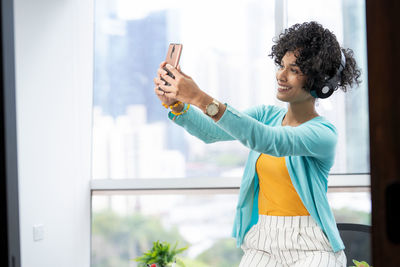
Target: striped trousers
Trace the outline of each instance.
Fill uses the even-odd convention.
[[[251,228],[246,235],[241,248],[245,252],[238,267],[261,267],[272,266],[315,267],[319,266],[328,267],[342,267],[346,266],[346,257],[344,251],[333,252],[330,243],[322,230],[312,218],[311,216],[277,216],[259,215],[258,223]]]

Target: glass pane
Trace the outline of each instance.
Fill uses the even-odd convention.
[[[92,200],[92,267],[136,266],[136,261],[131,261],[149,249],[154,241],[166,241],[174,244],[178,241],[178,247],[189,246],[188,250],[180,256],[187,266],[195,266],[199,267],[212,266],[227,267],[238,266],[243,253],[240,248],[236,248],[234,239],[230,237],[235,211],[237,197],[236,192],[218,193],[200,191],[196,192],[168,194],[163,193],[119,195],[93,195]],[[371,208],[370,193],[359,191],[351,192],[337,191],[328,193],[328,198],[338,223],[344,223],[371,224]]]
[[[233,223],[236,199],[236,194],[222,193],[224,194],[181,194],[115,195],[111,196],[105,195],[94,195],[92,201],[92,267],[111,267],[136,266],[136,262],[132,260],[151,248],[154,241],[166,241],[172,244],[178,243],[178,248],[188,246],[187,250],[179,257],[188,266],[206,267],[217,266],[225,267],[238,266],[242,255],[242,250],[236,247],[236,241],[230,237]]]
[[[312,0],[306,0],[300,1],[292,0],[288,0],[288,25],[310,21],[317,21],[327,28],[334,32],[341,46],[352,49],[356,60],[362,72],[361,78],[362,82],[359,87],[350,89],[346,94],[341,91],[337,92],[330,98],[323,100],[318,100],[318,104],[317,108],[318,112],[327,118],[337,127],[339,136],[336,155],[335,164],[331,170],[331,173],[369,173],[369,136],[368,113],[368,95],[367,72],[366,35],[365,0],[330,0],[326,1]]]
[[[340,191],[335,191],[331,190],[333,191],[328,192],[328,199],[331,207],[334,213],[335,217],[337,223],[353,223],[358,224],[371,225],[371,198],[369,190]]]
[[[240,177],[248,153],[247,149],[237,142],[222,143],[207,145],[189,135],[167,119],[167,112],[154,94],[153,78],[160,62],[165,59],[168,43],[181,41],[184,45],[181,61],[182,70],[194,78],[198,85],[213,96],[225,101],[239,109],[244,109],[256,104],[275,104],[275,90],[267,90],[275,84],[275,67],[272,60],[268,57],[274,34],[274,1],[207,0],[203,1],[158,1],[96,0],[95,13],[95,59],[94,82],[93,168],[93,178],[142,178],[214,176],[219,177]]]
[[[181,62],[182,69],[192,76],[200,86],[212,95],[229,103],[240,110],[258,104],[276,104],[275,91],[270,89],[275,83],[275,68],[271,59],[267,57],[271,47],[274,34],[274,1],[209,1],[204,2],[180,1],[151,1],[138,3],[134,1],[120,0],[97,0],[95,12],[95,57],[93,151],[93,178],[124,178],[222,176],[226,177],[241,176],[248,150],[236,142],[206,145],[167,120],[166,113],[154,95],[152,79],[159,62],[164,59],[168,42],[182,42],[184,46]],[[288,0],[288,25],[315,19],[333,31],[344,46],[353,49],[357,60],[362,70],[362,85],[345,94],[340,92],[326,100],[319,100],[318,111],[337,126],[340,135],[335,163],[331,173],[369,173],[369,167],[366,48],[364,0],[299,1]],[[230,12],[225,12],[228,5]]]

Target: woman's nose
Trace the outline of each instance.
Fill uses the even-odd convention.
[[[287,78],[286,75],[286,71],[283,69],[281,68],[277,70],[276,77],[278,81],[280,81],[285,82]]]

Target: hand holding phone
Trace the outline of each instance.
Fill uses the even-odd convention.
[[[178,66],[182,50],[183,46],[182,44],[174,43],[170,43],[167,54],[166,59],[167,64],[169,64],[173,66],[175,68]],[[168,75],[173,78],[175,78],[173,74],[165,67],[164,66],[164,70],[167,71]],[[166,85],[170,85],[167,81],[166,84]],[[161,78],[161,80],[165,81],[165,80]]]

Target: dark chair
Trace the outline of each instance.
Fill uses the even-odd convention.
[[[346,223],[338,223],[337,226],[345,246],[345,252],[347,259],[347,266],[355,266],[352,260],[365,261],[371,265],[372,265],[371,248],[371,226],[367,225],[356,224]]]

